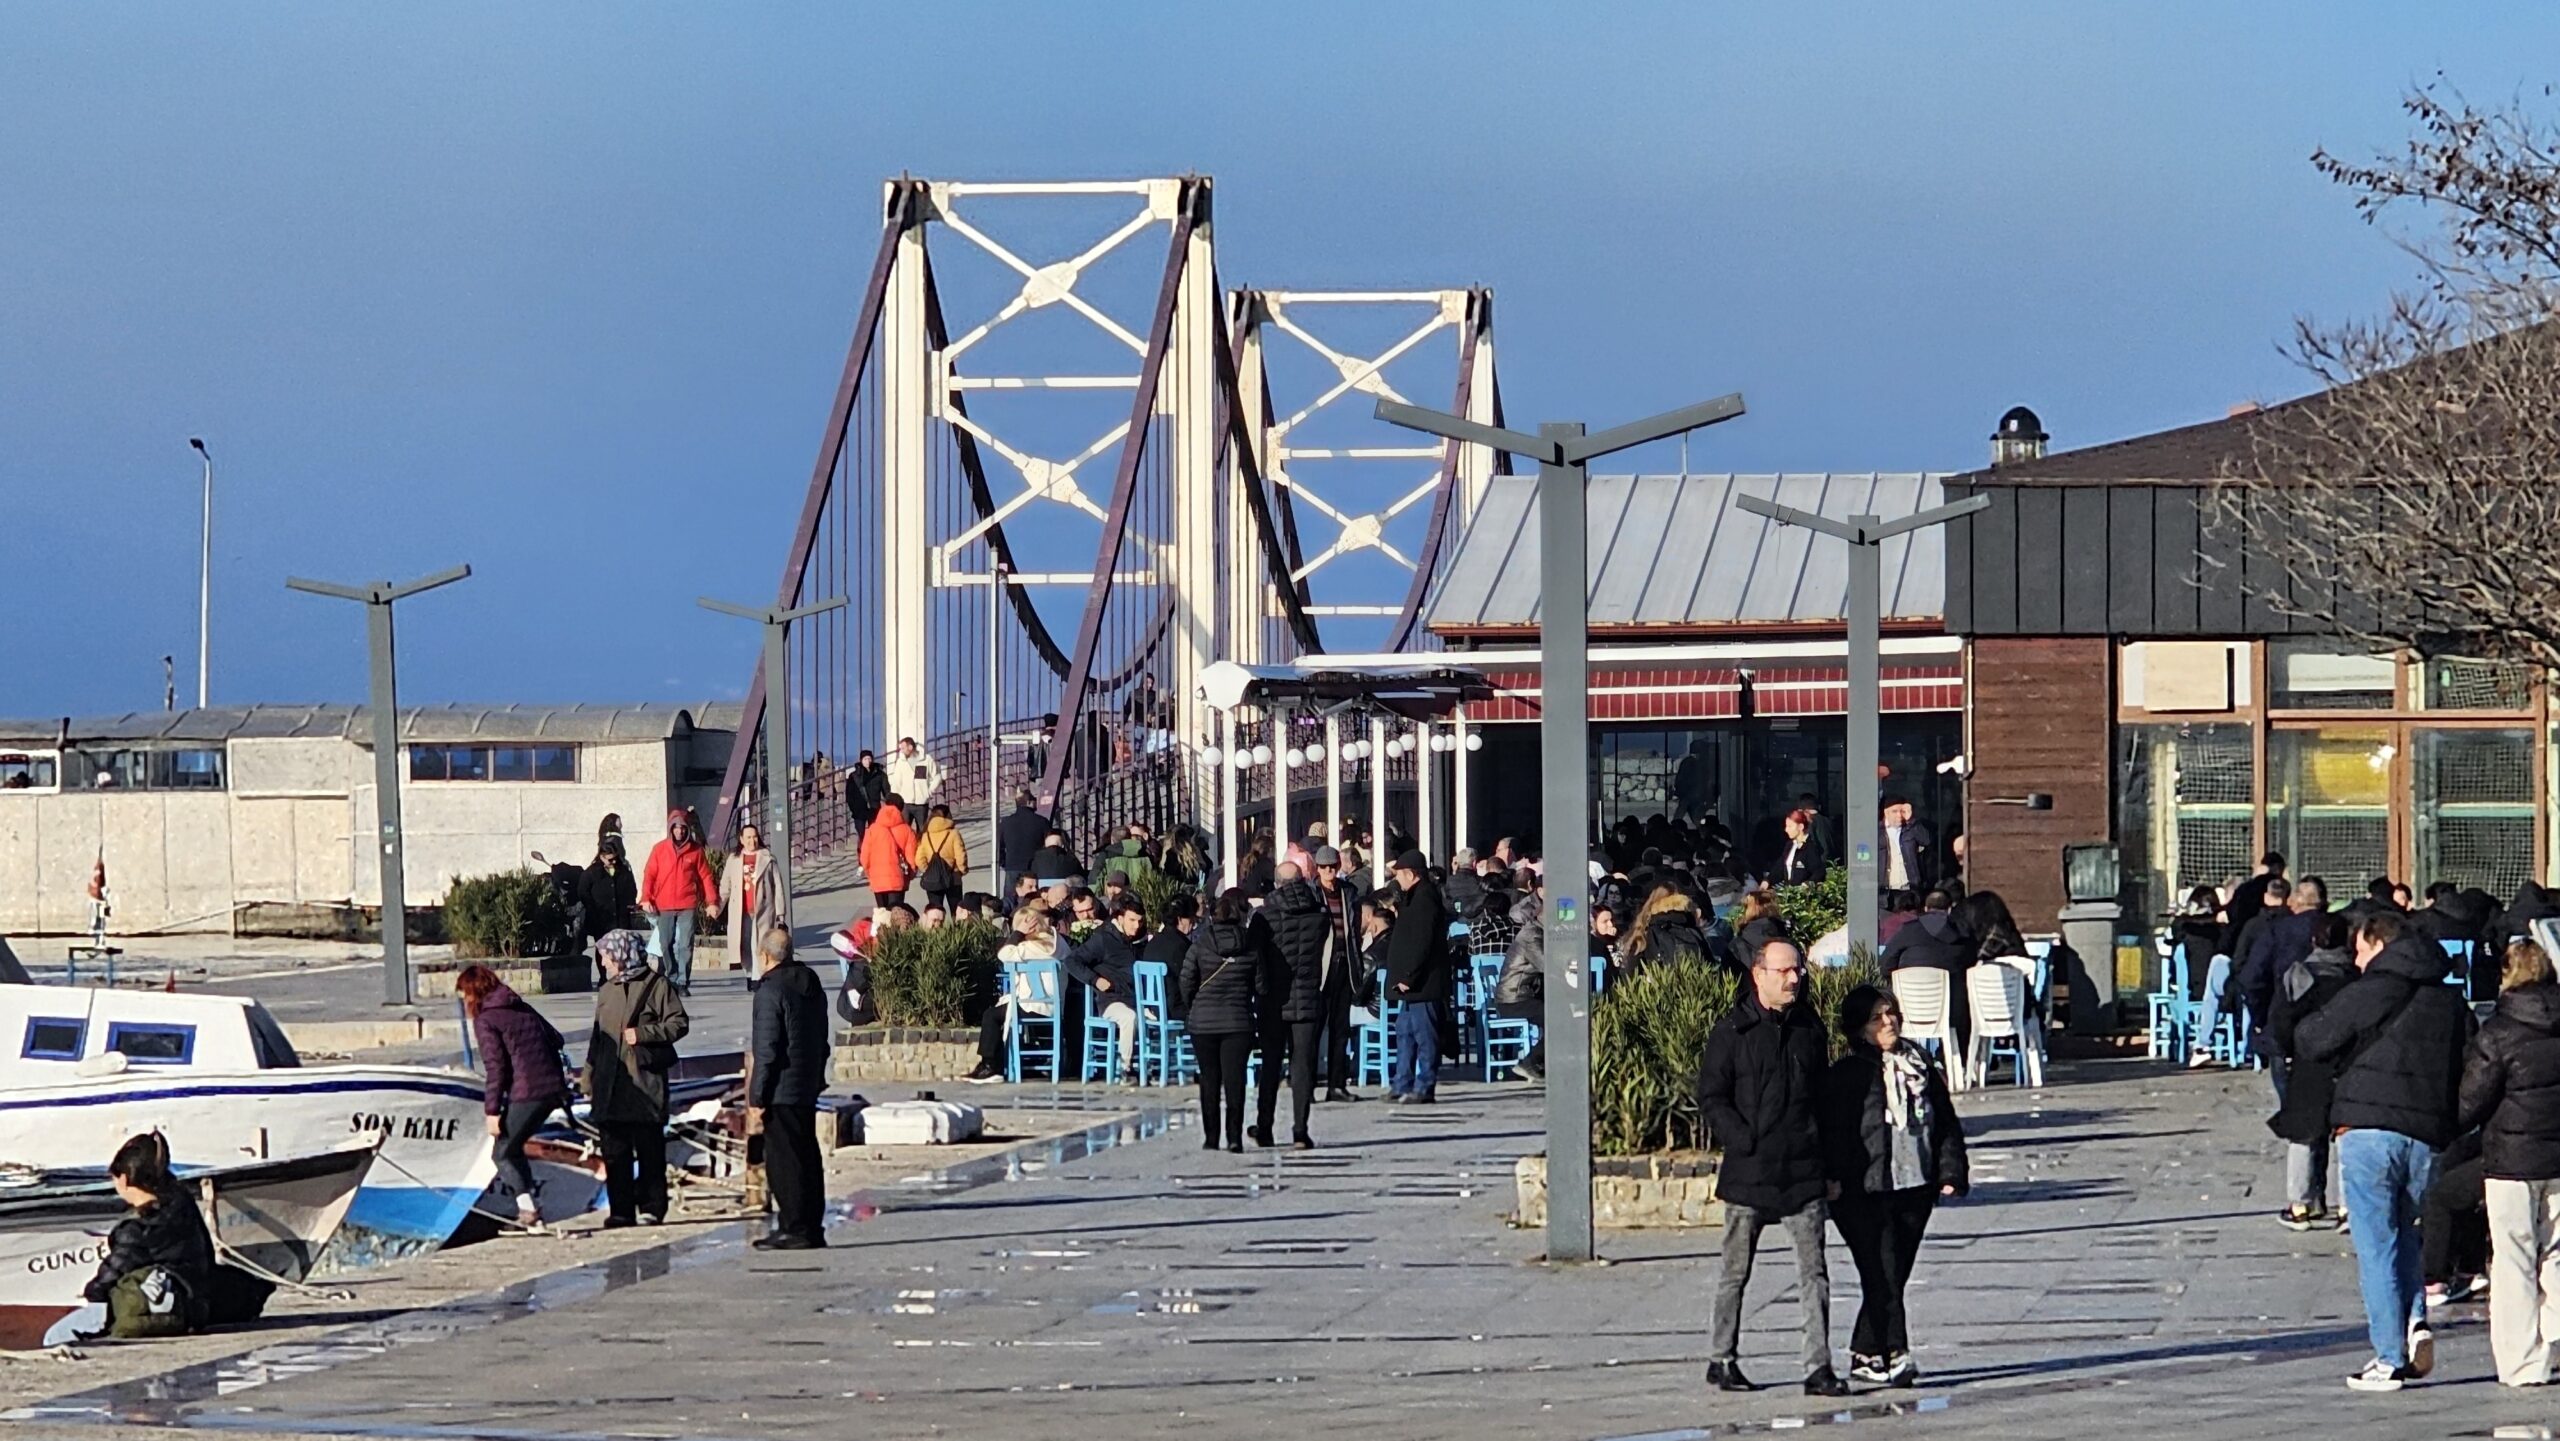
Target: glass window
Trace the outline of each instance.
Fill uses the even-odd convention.
[[[2269,848],[2288,856],[2291,875],[2326,879],[2333,902],[2357,893],[2369,878],[2390,874],[2391,770],[2396,751],[2391,726],[2345,725],[2303,729],[2277,729],[2268,734]]]
[[[578,749],[571,746],[547,746],[532,748],[532,778],[537,781],[574,783],[578,779],[577,766]]]
[[[2421,663],[2424,680],[2422,702],[2427,710],[2482,710],[2519,711],[2529,709],[2532,703],[2530,672],[2526,667],[2446,658],[2432,658]]]
[[[152,752],[150,770],[153,787],[167,789],[221,789],[223,785],[223,752],[218,749],[185,749]]]
[[[505,782],[525,782],[534,779],[532,749],[527,747],[496,747],[490,752],[489,779]]]
[[[477,781],[489,779],[491,762],[490,751],[485,747],[462,745],[446,746],[449,779],[460,781],[468,780]]]
[[[57,757],[51,752],[30,753],[22,752],[0,753],[0,789],[53,789],[57,784]]]
[[[2195,885],[2217,885],[2253,870],[2255,809],[2252,728],[2244,722],[2123,726],[2119,787],[2121,865],[2137,915],[2154,918],[2164,915]]]
[[[262,1005],[252,1004],[246,1008],[252,1033],[254,1051],[259,1069],[286,1069],[299,1068],[299,1058],[290,1041],[272,1015]]]
[[[195,1029],[192,1025],[164,1025],[115,1022],[110,1024],[106,1047],[110,1052],[121,1052],[134,1064],[184,1064],[191,1060]]]
[[[30,1017],[22,1047],[22,1059],[73,1061],[80,1058],[85,1034],[85,1022],[78,1018]]]
[[[2413,826],[2416,845],[2415,883],[2422,888],[2437,881],[2482,888],[2502,899],[2514,896],[2525,880],[2534,878],[2533,732],[2525,729],[2417,730],[2412,741]]]
[[[2270,643],[2271,703],[2275,709],[2393,709],[2396,701],[2397,669],[2393,655],[2350,652],[2329,641],[2278,641]]]
[[[408,749],[409,765],[408,778],[413,781],[444,780],[450,778],[444,747],[412,744]]]

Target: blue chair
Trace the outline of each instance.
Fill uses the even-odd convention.
[[[2474,943],[2466,940],[2446,939],[2439,943],[2451,963],[2446,979],[2448,985],[2467,988],[2470,984],[2472,970],[2477,963],[2477,949]]]
[[[1609,962],[1606,952],[1598,952],[1589,957],[1587,969],[1590,999],[1595,1002],[1599,999],[1605,985]]]
[[[1476,991],[1483,999],[1481,1018],[1483,1037],[1481,1052],[1484,1079],[1489,1081],[1520,1063],[1534,1046],[1538,1029],[1534,1022],[1504,1017],[1493,1011],[1493,998],[1504,956],[1494,953],[1484,953],[1470,957]]]
[[[2148,995],[2148,1053],[2152,1059],[2184,1060],[2187,1047],[2184,1027],[2189,1005],[2186,996],[2188,959],[2183,941],[2171,945],[2164,936],[2161,943],[2162,966],[2160,987]]]
[[[2216,955],[2208,965],[2199,997],[2188,1005],[2180,1025],[2190,1052],[2204,1051],[2226,1065],[2235,1068],[2248,1063],[2243,1015],[2238,1011],[2222,1012],[2220,998],[2229,981],[2233,967],[2232,957]]]
[[[2026,939],[2027,952],[2033,963],[2031,970],[2031,1002],[2040,1015],[2050,1016],[2051,986],[2051,956],[2055,941],[2050,936]]]
[[[1364,1085],[1389,1085],[1394,1051],[1394,1023],[1401,1006],[1382,995],[1372,1007],[1373,1019],[1355,1031],[1355,1072],[1358,1083]]]
[[[1118,1074],[1118,1030],[1099,1014],[1100,1006],[1088,988],[1084,1001],[1081,1031],[1082,1039],[1080,1078],[1088,1083],[1100,1078],[1107,1082],[1121,1079]]]
[[[1197,1067],[1184,1023],[1170,1015],[1170,966],[1165,962],[1141,961],[1133,965],[1134,998],[1140,1015],[1138,1042],[1138,1080],[1143,1086],[1151,1075],[1156,1085],[1170,1085],[1191,1079]]]
[[[1061,1080],[1060,1060],[1061,965],[1051,960],[1008,963],[1003,969],[1003,980],[1014,1003],[1014,1014],[1007,1041],[1007,1080],[1018,1083],[1024,1079],[1026,1062],[1042,1066],[1046,1079]],[[1021,1004],[1026,989],[1031,1000],[1049,1005],[1049,1015],[1035,1015]]]

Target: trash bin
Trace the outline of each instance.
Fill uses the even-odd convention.
[[[2077,1035],[2103,1035],[2117,1031],[2120,1022],[2115,971],[2115,934],[2121,915],[2121,871],[2117,847],[2112,844],[2066,845],[2061,856],[2067,904],[2056,916],[2065,943],[2074,958],[2068,980],[2070,1000],[2070,1032]]]

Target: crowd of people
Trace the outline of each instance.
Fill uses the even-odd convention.
[[[2268,1125],[2286,1146],[2284,1226],[2298,1232],[2329,1224],[2352,1235],[2373,1357],[2347,1383],[2360,1391],[2391,1392],[2431,1374],[2436,1360],[2429,1310],[2487,1292],[2491,1346],[2500,1382],[2514,1387],[2549,1384],[2560,1343],[2560,987],[2550,955],[2530,936],[2534,922],[2560,914],[2547,893],[2531,882],[2504,908],[2485,893],[2437,883],[2421,895],[2381,877],[2353,901],[2336,909],[2321,877],[2288,878],[2285,857],[2270,852],[2252,875],[2227,888],[2197,887],[2172,922],[2172,939],[2186,948],[2191,1001],[2210,1014],[2236,1016],[2248,1053],[2266,1064],[2277,1105]],[[2208,972],[2228,977],[2219,993],[2206,992]],[[2471,997],[2491,1011],[2477,1023]]]

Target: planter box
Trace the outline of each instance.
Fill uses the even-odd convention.
[[[1721,1227],[1723,1206],[1713,1198],[1717,1159],[1710,1153],[1686,1152],[1634,1157],[1595,1157],[1593,1161],[1593,1213],[1596,1226],[1615,1229]],[[1547,1162],[1543,1154],[1521,1157],[1515,1166],[1516,1207],[1510,1221],[1523,1228],[1543,1228],[1547,1219]]]
[[[574,953],[560,956],[537,958],[489,958],[477,961],[445,960],[416,964],[413,969],[416,995],[421,1000],[453,998],[455,978],[466,965],[483,964],[496,971],[500,979],[520,994],[560,994],[590,992],[594,989],[593,961],[583,953]]]
[[[837,1030],[832,1073],[836,1082],[949,1080],[967,1076],[976,1067],[978,1034],[973,1028],[939,1029],[879,1026]]]

